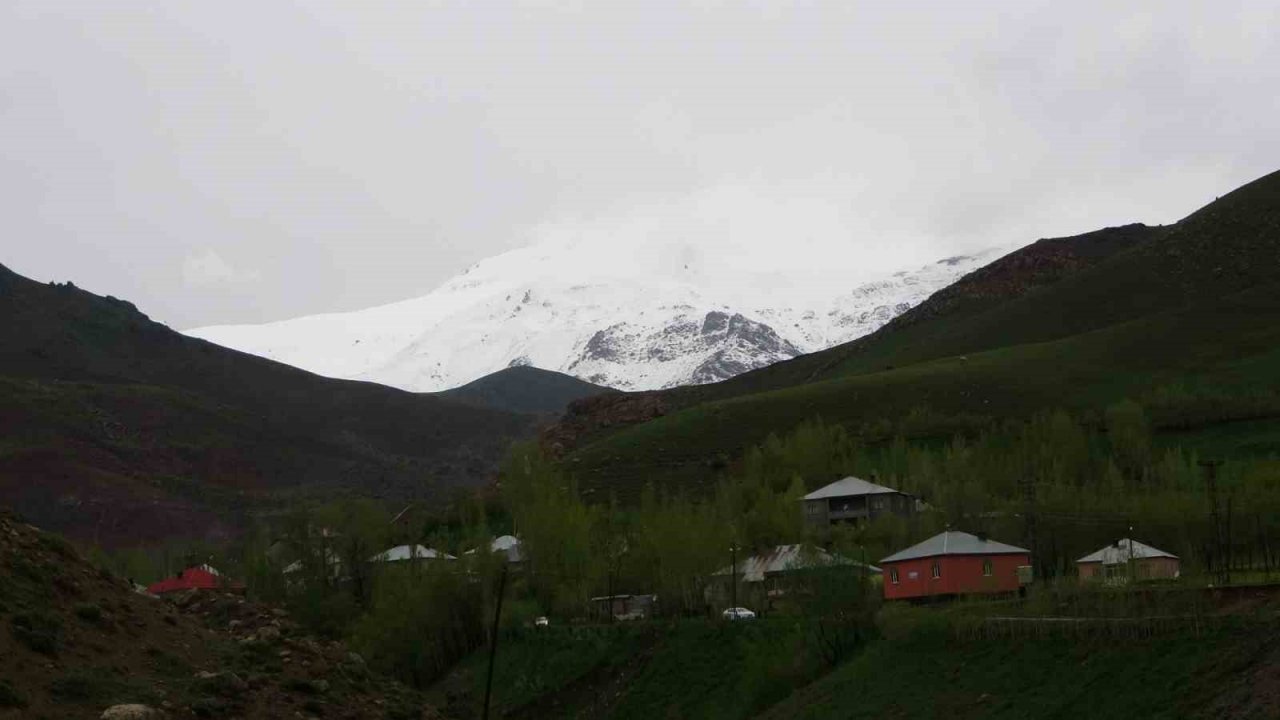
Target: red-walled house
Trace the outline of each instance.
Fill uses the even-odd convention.
[[[242,584],[232,582],[223,577],[217,570],[206,564],[188,568],[181,571],[175,577],[167,578],[152,584],[146,589],[149,593],[157,595],[172,592],[194,589],[215,589],[236,590],[244,588]]]
[[[1030,555],[1028,550],[982,538],[965,532],[947,531],[885,558],[880,563],[883,574],[884,599],[902,599],[969,594],[1015,592],[1019,587],[1018,567],[1030,565]]]

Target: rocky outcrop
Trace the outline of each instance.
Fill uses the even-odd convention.
[[[541,447],[550,457],[559,458],[577,447],[586,439],[610,428],[635,424],[661,417],[669,412],[668,403],[662,395],[652,392],[643,393],[611,394],[592,396],[572,402],[560,422],[545,429],[540,438]]]
[[[142,704],[123,704],[110,707],[102,713],[101,720],[157,720],[163,717],[163,713],[159,710]]]

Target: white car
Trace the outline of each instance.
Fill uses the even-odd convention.
[[[722,613],[722,617],[727,620],[750,620],[756,618],[756,614],[752,611],[746,608],[738,607],[725,609]]]
[[[549,619],[545,616],[538,616],[534,621],[535,627],[549,627]]]

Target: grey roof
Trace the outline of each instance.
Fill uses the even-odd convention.
[[[829,553],[819,548],[807,548],[798,544],[778,546],[766,553],[740,559],[735,570],[742,577],[744,582],[761,582],[768,575],[810,567],[834,565],[848,565],[859,566],[863,564],[847,558]],[[735,568],[731,565],[714,572],[713,576],[728,576],[733,574]],[[872,572],[880,572],[879,568],[867,565]]]
[[[803,500],[814,500],[827,498],[892,493],[899,493],[900,491],[863,480],[857,477],[849,476],[819,489],[804,496]]]
[[[503,535],[491,540],[490,545],[490,552],[495,553],[501,552],[505,554],[507,561],[513,563],[519,563],[523,561],[523,553],[521,549],[521,542],[515,536],[507,535]],[[465,551],[464,555],[474,555],[476,551],[475,549]]]
[[[370,562],[397,562],[420,559],[436,559],[455,560],[455,556],[419,545],[401,545],[389,549],[370,558]]]
[[[1132,559],[1165,558],[1178,559],[1177,556],[1125,537],[1112,545],[1107,546],[1095,552],[1081,558],[1076,562],[1083,563],[1099,562],[1106,565],[1122,564]]]
[[[881,563],[950,555],[993,555],[1019,553],[1030,553],[1026,549],[990,540],[982,539],[969,533],[957,531],[946,531],[908,548],[882,559]]]

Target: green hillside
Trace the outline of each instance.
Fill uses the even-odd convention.
[[[509,367],[461,386],[437,394],[442,397],[474,405],[521,413],[544,415],[563,412],[570,402],[582,398],[615,391],[565,374],[527,366]]]
[[[1247,626],[1133,639],[1106,637],[1080,638],[1048,633],[1038,637],[957,640],[939,632],[917,631],[905,637],[876,642],[860,656],[760,715],[759,720],[812,720],[874,718],[1030,718],[1089,717],[1097,720],[1137,718],[1267,718],[1277,711],[1273,676],[1277,655],[1258,637],[1260,628]]]
[[[1027,633],[1025,637],[963,638],[951,630],[945,614],[929,611],[883,624],[890,634],[873,638],[848,661],[825,673],[806,667],[795,622],[784,619],[735,624],[698,620],[652,625],[563,628],[509,633],[500,644],[494,679],[494,707],[503,718],[699,718],[723,720],[827,720],[859,718],[1025,718],[1034,717],[1153,718],[1272,717],[1277,705],[1273,675],[1280,658],[1264,638],[1274,623],[1241,617],[1207,627],[1144,635],[1139,639],[1104,634]],[[482,697],[488,656],[483,650],[465,659],[431,694],[435,702],[461,717],[475,711]]]
[[[1272,395],[1280,380],[1280,173],[1261,178],[1167,228],[1126,227],[1033,245],[966,277],[868,338],[710,387],[680,391],[661,396],[675,409],[666,416],[595,438],[570,453],[567,465],[587,487],[606,486],[624,495],[650,479],[682,484],[704,482],[746,447],[813,417],[849,425],[901,420],[913,412],[973,419],[1024,417],[1044,408],[1095,409],[1125,397],[1139,398],[1171,386],[1226,397]],[[1197,428],[1179,424],[1179,441],[1195,446],[1201,433],[1221,452],[1240,450],[1215,425],[1228,420],[1251,420],[1247,450],[1266,453],[1280,450],[1280,413],[1259,413],[1256,402],[1238,418],[1221,411]],[[932,431],[948,435],[958,423],[943,423]]]

